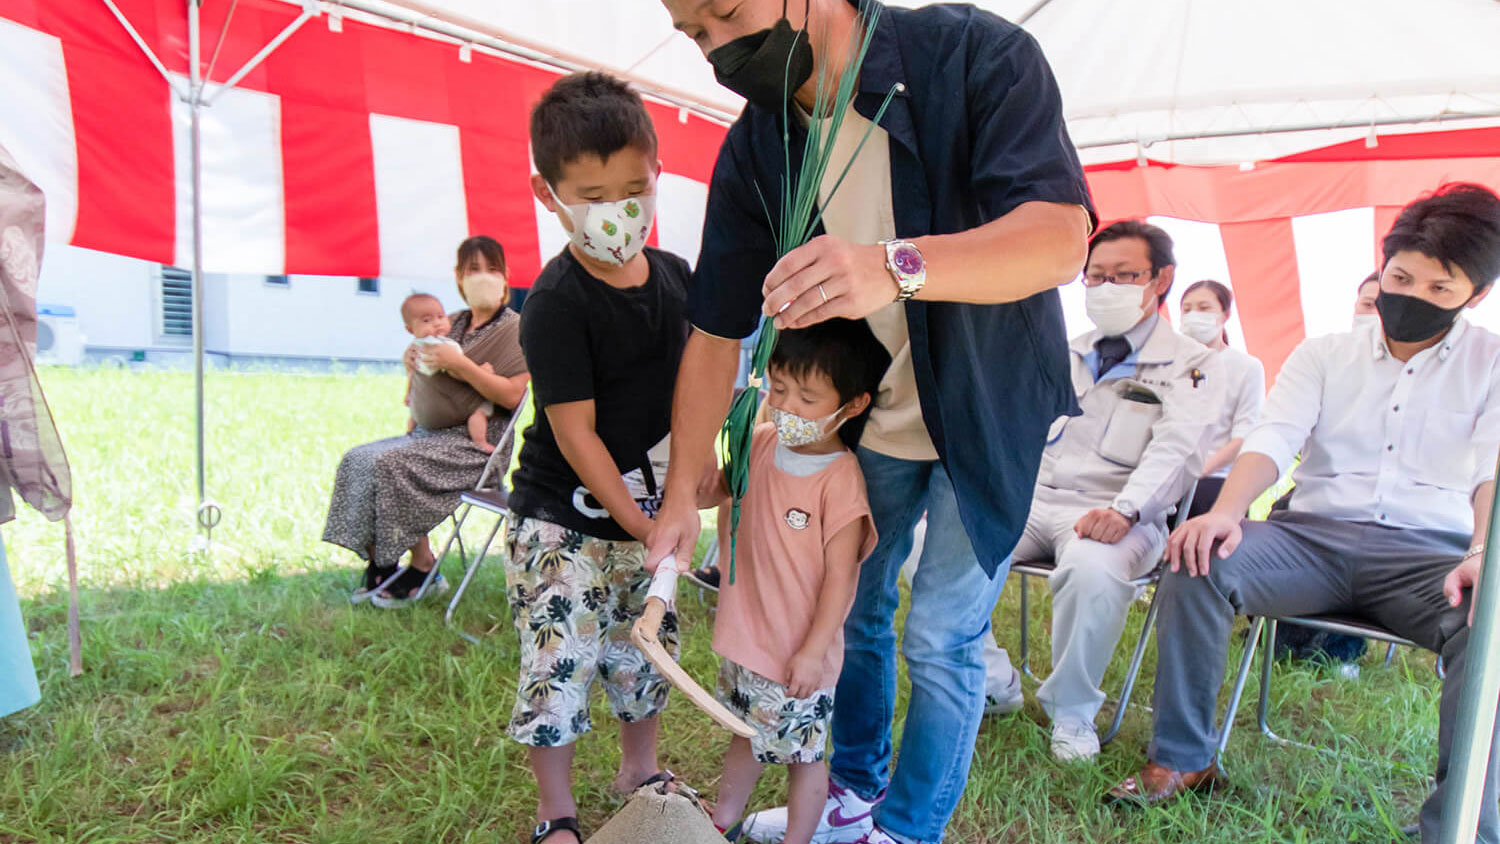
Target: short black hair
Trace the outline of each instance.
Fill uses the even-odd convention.
[[[798,379],[815,372],[829,376],[842,404],[846,404],[862,394],[870,394],[872,406],[892,357],[870,329],[866,321],[833,318],[806,328],[780,331],[767,368],[781,370]],[[847,421],[839,430],[840,437],[850,449],[856,447],[868,416],[869,408],[863,413]]]
[[[1175,259],[1172,240],[1169,234],[1160,227],[1138,220],[1131,219],[1116,222],[1097,232],[1088,243],[1088,257],[1091,257],[1096,246],[1103,243],[1126,239],[1140,239],[1147,244],[1153,279],[1164,267],[1175,266]],[[1159,296],[1159,304],[1164,303],[1171,287]]]
[[[619,79],[599,71],[586,71],[562,77],[549,88],[532,110],[530,117],[530,139],[536,169],[550,185],[556,186],[565,165],[587,154],[593,154],[604,160],[629,146],[653,156],[657,150],[657,139],[653,123],[640,96]]]
[[[457,250],[456,268],[461,274],[465,267],[476,257],[483,256],[488,264],[504,275],[508,275],[507,263],[503,247],[498,241],[487,235],[475,235],[462,241]]]
[[[1471,183],[1446,183],[1429,195],[1410,204],[1404,208],[1382,242],[1384,260],[1386,264],[1400,251],[1417,251],[1440,262],[1449,272],[1457,265],[1473,283],[1475,294],[1485,291],[1500,275],[1500,197],[1486,187]]]

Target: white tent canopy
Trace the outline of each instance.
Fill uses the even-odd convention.
[[[1386,131],[1438,129],[1438,120],[1471,126],[1500,123],[1500,64],[1493,51],[1500,42],[1500,3],[1493,0],[1364,0],[1266,0],[1256,3],[1179,0],[979,0],[976,4],[1011,20],[1022,20],[1042,44],[1061,85],[1070,132],[1088,162],[1135,159],[1142,151],[1152,159],[1207,165],[1262,160]],[[594,0],[495,3],[491,0],[391,0],[392,5],[470,19],[548,50],[630,73],[650,86],[680,93],[731,114],[739,109],[740,99],[718,85],[695,45],[672,29],[669,14],[656,0],[602,4]],[[921,0],[894,0],[892,5],[922,6]]]

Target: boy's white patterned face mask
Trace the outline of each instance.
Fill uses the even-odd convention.
[[[654,195],[646,195],[613,202],[596,202],[571,205],[564,203],[549,184],[549,190],[573,228],[569,235],[571,242],[591,258],[609,265],[622,266],[644,249],[654,220],[656,205]]]
[[[780,442],[789,447],[805,446],[822,441],[841,426],[848,419],[841,419],[831,429],[827,426],[845,409],[841,407],[821,419],[810,419],[776,408],[771,408],[771,418],[776,427]]]

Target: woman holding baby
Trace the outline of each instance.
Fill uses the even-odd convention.
[[[351,598],[388,609],[408,605],[435,562],[427,534],[457,507],[461,493],[474,487],[489,457],[468,424],[475,415],[489,410],[485,442],[495,445],[530,382],[519,341],[519,315],[506,307],[509,296],[503,247],[491,237],[478,236],[464,240],[458,249],[455,279],[468,308],[448,316],[445,337],[454,342],[433,342],[407,312],[420,313],[421,308],[402,307],[409,328],[418,339],[403,356],[411,381],[408,397],[416,424],[407,435],[383,439],[349,449],[339,464],[323,539],[355,552],[368,563],[362,584]],[[403,553],[410,553],[409,568],[398,578],[375,591],[396,572]],[[445,584],[438,578],[427,594],[444,591]]]

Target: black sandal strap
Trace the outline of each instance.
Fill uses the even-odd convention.
[[[530,840],[531,844],[540,844],[553,834],[560,831],[571,831],[581,842],[583,838],[577,817],[564,817],[541,822],[535,827]]]
[[[396,573],[397,566],[380,567],[371,562],[367,564],[363,578],[363,590],[372,590]]]
[[[388,585],[382,590],[395,599],[406,599],[419,589],[430,573],[413,568],[415,567],[408,566]]]
[[[671,783],[675,781],[675,776],[670,770],[662,769],[638,785],[636,790],[660,783]]]

